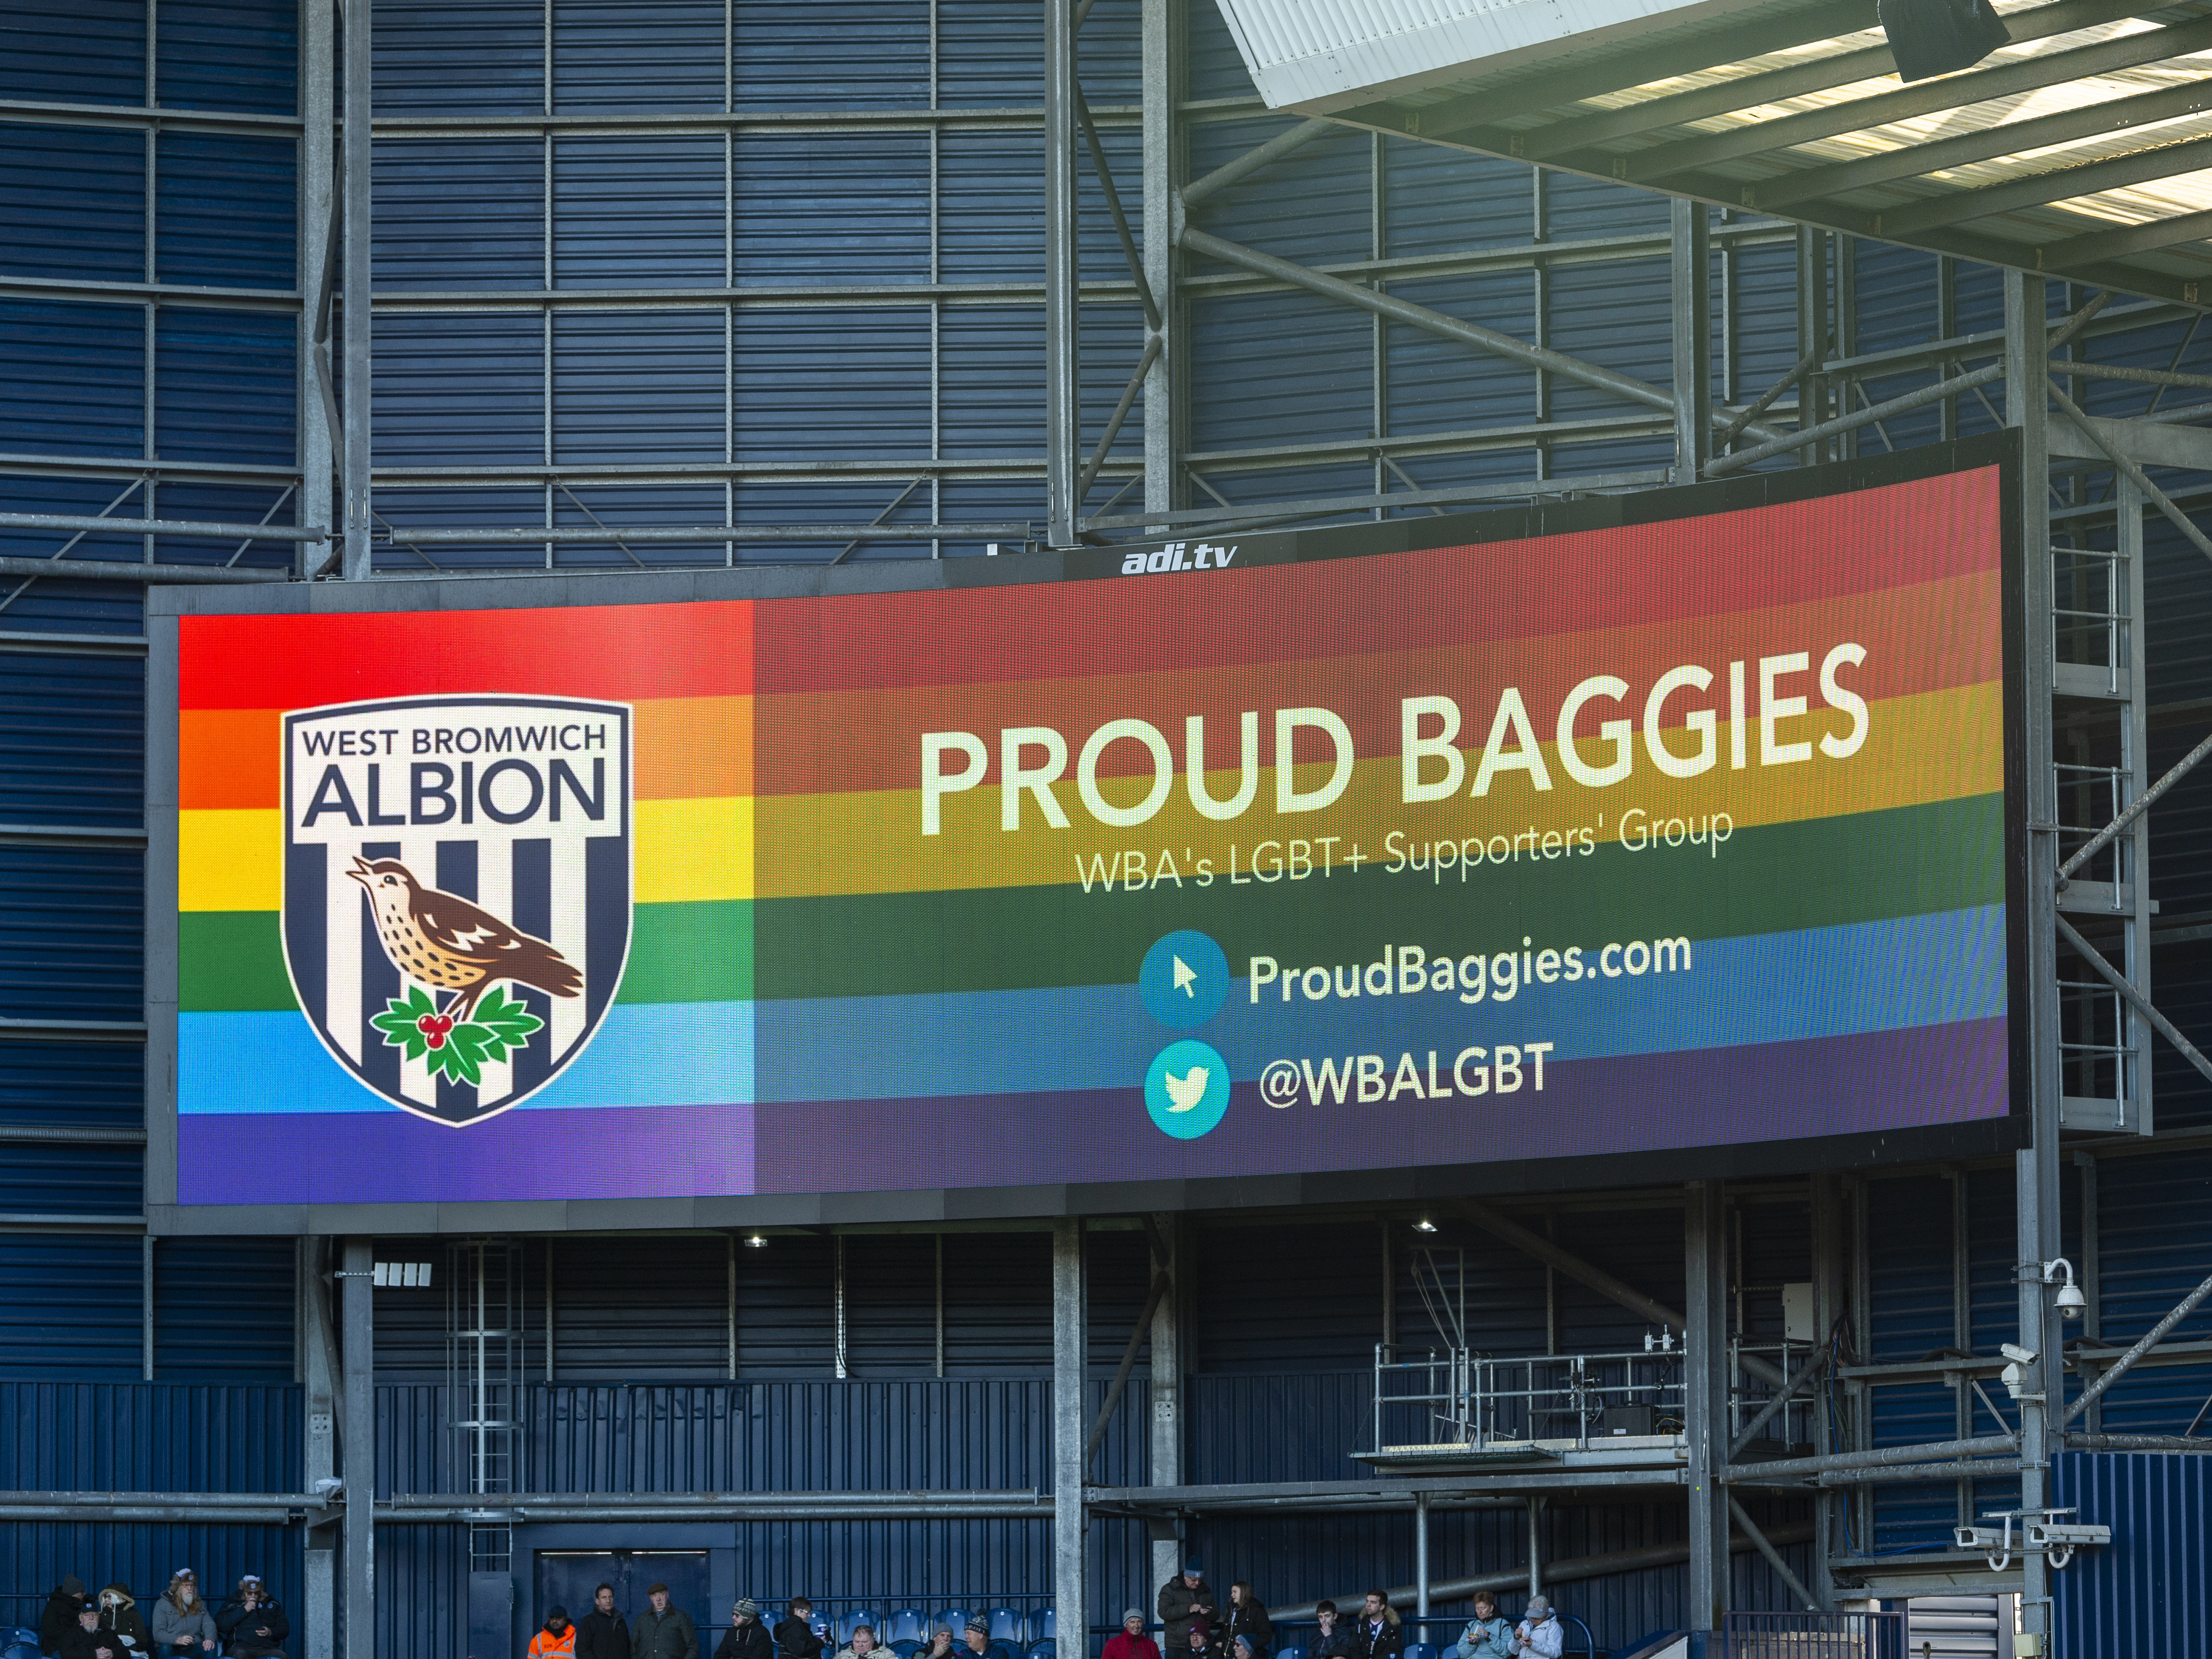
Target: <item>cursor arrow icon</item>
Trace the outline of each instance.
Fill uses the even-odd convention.
[[[1194,1000],[1197,974],[1179,955],[1173,957],[1173,988]]]

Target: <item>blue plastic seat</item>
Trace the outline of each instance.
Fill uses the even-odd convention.
[[[1413,1643],[1406,1646],[1403,1650],[1403,1659],[1437,1659],[1437,1649],[1428,1643]]]
[[[1273,1650],[1273,1659],[1304,1659],[1304,1649],[1295,1646],[1288,1646]]]
[[[1024,1659],[1055,1659],[1056,1650],[1056,1639],[1048,1638],[1039,1639],[1030,1644]]]
[[[903,1608],[892,1611],[886,1618],[886,1629],[879,1632],[886,1644],[894,1644],[910,1641],[927,1646],[928,1632],[924,1614],[915,1608]]]
[[[854,1631],[862,1625],[867,1625],[881,1639],[882,1625],[877,1614],[868,1611],[858,1610],[838,1615],[835,1621],[837,1642],[841,1647],[850,1643]]]
[[[1021,1614],[1010,1608],[1000,1607],[991,1610],[988,1616],[989,1626],[989,1639],[994,1644],[1003,1642],[1013,1644],[1025,1644],[1024,1622]]]
[[[1052,1642],[1056,1639],[1056,1608],[1047,1607],[1033,1611],[1028,1618],[1028,1636],[1033,1649],[1037,1644]]]

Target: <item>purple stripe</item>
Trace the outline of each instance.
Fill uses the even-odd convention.
[[[427,1122],[396,1108],[386,1112],[180,1115],[179,1121],[179,1201],[184,1204],[305,1203],[404,1203],[677,1197],[753,1191],[753,1108],[744,1105],[692,1105],[597,1109],[510,1111],[459,1128]]]
[[[864,1191],[1155,1180],[1484,1163],[1786,1140],[1965,1122],[2002,1116],[2008,1109],[2008,1025],[1999,1018],[1942,1026],[1713,1050],[1549,1063],[1540,1093],[1528,1068],[1518,1093],[1431,1100],[1414,1097],[1268,1108],[1254,1082],[1237,1085],[1221,1127],[1196,1141],[1174,1141],[1151,1124],[1139,1087],[1069,1094],[511,1112],[462,1129],[428,1124],[402,1112],[234,1115],[191,1114],[179,1118],[181,1202],[437,1202]],[[236,1187],[203,1172],[238,1170]]]

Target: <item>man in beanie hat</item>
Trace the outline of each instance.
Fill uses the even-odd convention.
[[[687,1613],[672,1606],[667,1585],[658,1582],[648,1588],[648,1608],[641,1613],[633,1627],[631,1636],[631,1659],[699,1659],[699,1648],[695,1625]]]
[[[774,1659],[775,1647],[767,1631],[759,1620],[757,1602],[749,1597],[739,1597],[732,1605],[731,1623],[716,1650],[713,1659]]]
[[[613,1585],[603,1583],[596,1587],[592,1607],[577,1625],[575,1659],[630,1659],[630,1632],[622,1613],[616,1607]]]
[[[1132,1607],[1125,1610],[1121,1621],[1121,1630],[1106,1642],[1100,1659],[1161,1659],[1160,1650],[1145,1632],[1145,1616],[1141,1609]]]
[[[76,1627],[78,1609],[87,1599],[83,1582],[73,1575],[64,1577],[52,1592],[41,1614],[39,1630],[40,1650],[43,1655],[57,1655],[67,1633]]]
[[[980,1659],[990,1650],[989,1625],[987,1620],[980,1616],[971,1616],[966,1622],[964,1633],[965,1649],[967,1653]]]

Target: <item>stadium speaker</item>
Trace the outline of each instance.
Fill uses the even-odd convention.
[[[2008,32],[1988,0],[1877,0],[1877,12],[1900,78],[1907,82],[1969,68],[2008,41]]]

